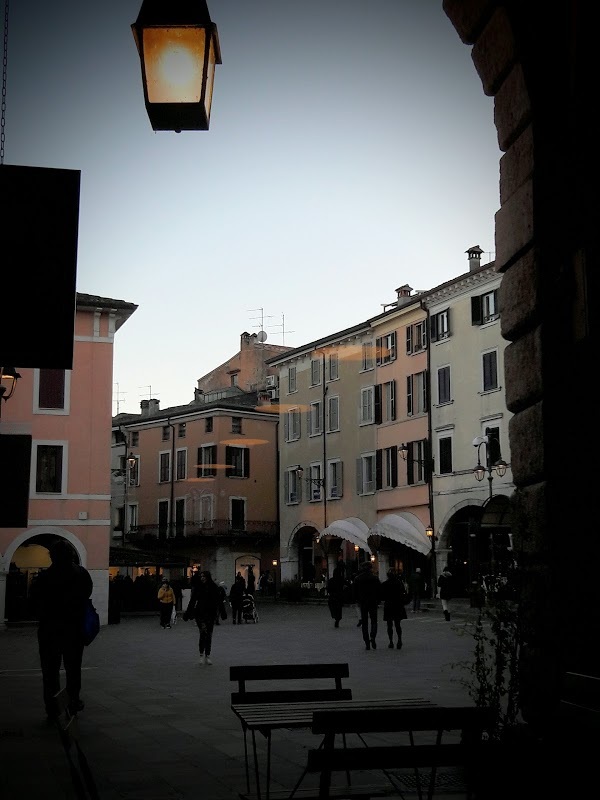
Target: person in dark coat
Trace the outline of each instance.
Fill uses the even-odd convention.
[[[212,646],[212,637],[216,615],[219,607],[220,597],[217,584],[213,580],[210,572],[205,570],[200,573],[200,582],[193,587],[188,606],[183,615],[184,622],[194,617],[199,630],[199,642],[200,664],[213,665],[210,657]]]
[[[70,713],[75,714],[83,709],[84,705],[80,698],[81,684],[81,668],[84,645],[83,638],[83,622],[87,598],[91,596],[93,588],[92,578],[87,570],[75,563],[75,554],[71,544],[62,539],[50,545],[51,566],[39,575],[32,590],[34,607],[38,617],[38,643],[43,685],[43,697],[48,720],[55,720],[58,713],[54,696],[60,689],[60,673],[61,661],[64,666]]]
[[[218,584],[219,597],[220,597],[218,610],[215,619],[215,625],[220,625],[220,620],[222,616],[224,610],[226,615],[226,609],[227,593],[224,580]],[[226,616],[222,618],[226,619]]]
[[[412,600],[412,612],[416,613],[420,611],[421,598],[425,590],[425,581],[420,567],[417,567],[413,573],[409,577],[408,582],[409,590]]]
[[[379,603],[381,599],[381,583],[379,579],[372,571],[372,564],[369,560],[361,564],[361,568],[354,582],[356,600],[360,607],[362,634],[366,650],[376,649],[376,639],[378,628],[377,616]]]
[[[387,580],[382,583],[383,614],[383,618],[387,625],[387,630],[389,641],[388,648],[394,648],[393,635],[394,627],[397,635],[397,640],[396,649],[402,649],[402,629],[401,624],[402,620],[407,618],[405,606],[409,599],[405,589],[404,582],[401,575],[392,569],[387,571]]]
[[[247,574],[247,592],[253,596],[254,596],[255,592],[255,588],[256,580],[252,565],[249,564]]]
[[[448,601],[452,599],[453,593],[453,586],[452,588],[453,578],[448,566],[446,566],[438,579],[437,584],[439,591],[439,596],[441,600],[443,612],[446,621],[450,621],[450,613],[448,605]]]
[[[231,602],[233,624],[241,624],[242,620],[242,602],[246,589],[245,580],[239,571],[230,590],[229,596],[230,604]]]
[[[343,598],[345,581],[344,580],[344,570],[338,563],[327,583],[328,605],[332,619],[334,620],[334,627],[338,628],[343,615]]]

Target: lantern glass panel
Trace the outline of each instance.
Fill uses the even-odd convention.
[[[206,40],[206,31],[202,28],[191,28],[174,27],[170,28],[147,28],[143,30],[144,52],[148,99],[149,103],[199,103],[202,91],[202,73]]]

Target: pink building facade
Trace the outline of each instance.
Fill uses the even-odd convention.
[[[93,599],[103,623],[107,623],[110,528],[110,474],[114,337],[117,331],[136,309],[136,305],[122,301],[78,293],[76,304],[73,369],[18,369],[21,375],[13,396],[2,405],[0,423],[0,459],[4,434],[31,437],[31,457],[18,479],[30,485],[26,523],[21,527],[7,527],[0,510],[0,619],[10,622],[31,618],[28,603],[29,588],[37,573],[49,565],[48,547],[56,538],[63,538],[71,543],[81,564],[88,569],[94,582]]]

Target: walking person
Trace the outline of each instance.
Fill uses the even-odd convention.
[[[396,649],[402,649],[402,629],[401,624],[402,620],[407,618],[407,615],[405,606],[409,599],[404,584],[401,574],[398,574],[395,570],[391,569],[387,573],[387,580],[382,583],[383,614],[383,618],[387,625],[387,632],[389,640],[388,648],[394,649],[393,633],[395,628],[397,639]]]
[[[213,580],[210,571],[204,570],[200,572],[200,581],[193,588],[188,606],[183,615],[184,622],[194,617],[199,630],[199,643],[200,663],[209,665],[213,663],[210,657],[212,646],[212,638],[216,616],[219,606],[220,598],[217,584]]]
[[[255,592],[255,588],[256,580],[252,565],[249,565],[247,572],[247,592],[253,596],[254,596]]]
[[[450,613],[448,603],[448,601],[452,599],[453,593],[453,589],[452,585],[453,579],[452,574],[448,566],[445,566],[438,579],[437,585],[444,615],[446,621],[450,621]]]
[[[158,597],[160,612],[160,624],[163,629],[171,628],[171,620],[172,612],[176,602],[175,593],[167,578],[163,576],[158,593]]]
[[[239,571],[230,590],[229,597],[232,610],[232,618],[233,624],[241,624],[242,620],[242,603],[245,592],[245,580]]]
[[[69,711],[73,715],[82,710],[84,705],[80,698],[81,684],[81,668],[84,645],[83,638],[83,621],[87,599],[91,596],[93,587],[91,576],[85,568],[76,564],[74,550],[66,540],[60,539],[49,547],[51,565],[38,576],[32,589],[32,600],[39,620],[37,633],[43,686],[43,696],[48,722],[54,722],[58,714],[54,697],[60,690],[60,670],[62,661],[65,672]]]
[[[417,567],[409,577],[408,582],[409,592],[412,599],[412,613],[420,612],[421,598],[424,593],[425,587],[424,577],[420,567]]]
[[[334,627],[338,628],[343,614],[343,603],[344,587],[345,583],[344,578],[344,568],[338,564],[334,569],[331,577],[327,583],[328,605],[331,616],[334,621]]]
[[[378,628],[378,621],[377,616],[379,603],[381,599],[381,583],[379,579],[372,571],[372,564],[369,560],[362,564],[354,583],[357,601],[360,607],[362,634],[366,650],[376,649],[376,640]]]
[[[215,625],[220,625],[220,619],[226,620],[227,616],[226,608],[227,594],[224,580],[218,583],[219,599],[219,605],[217,613],[215,617]]]

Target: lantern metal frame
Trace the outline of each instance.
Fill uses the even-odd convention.
[[[140,60],[145,104],[153,131],[209,130],[213,91],[215,66],[222,63],[217,27],[212,21],[206,2],[197,0],[143,0],[138,17],[131,27]],[[173,85],[173,100],[158,102],[150,98],[156,87],[157,70],[151,56],[157,60],[158,53],[165,54],[168,50],[168,45],[177,49],[179,65],[189,51],[185,46],[195,33],[204,30],[203,60],[195,87],[194,92],[198,99],[190,103],[177,97],[177,88]],[[164,40],[161,47],[158,40],[161,32]],[[155,39],[154,46],[150,47],[148,39]],[[148,35],[152,30],[157,36]]]

